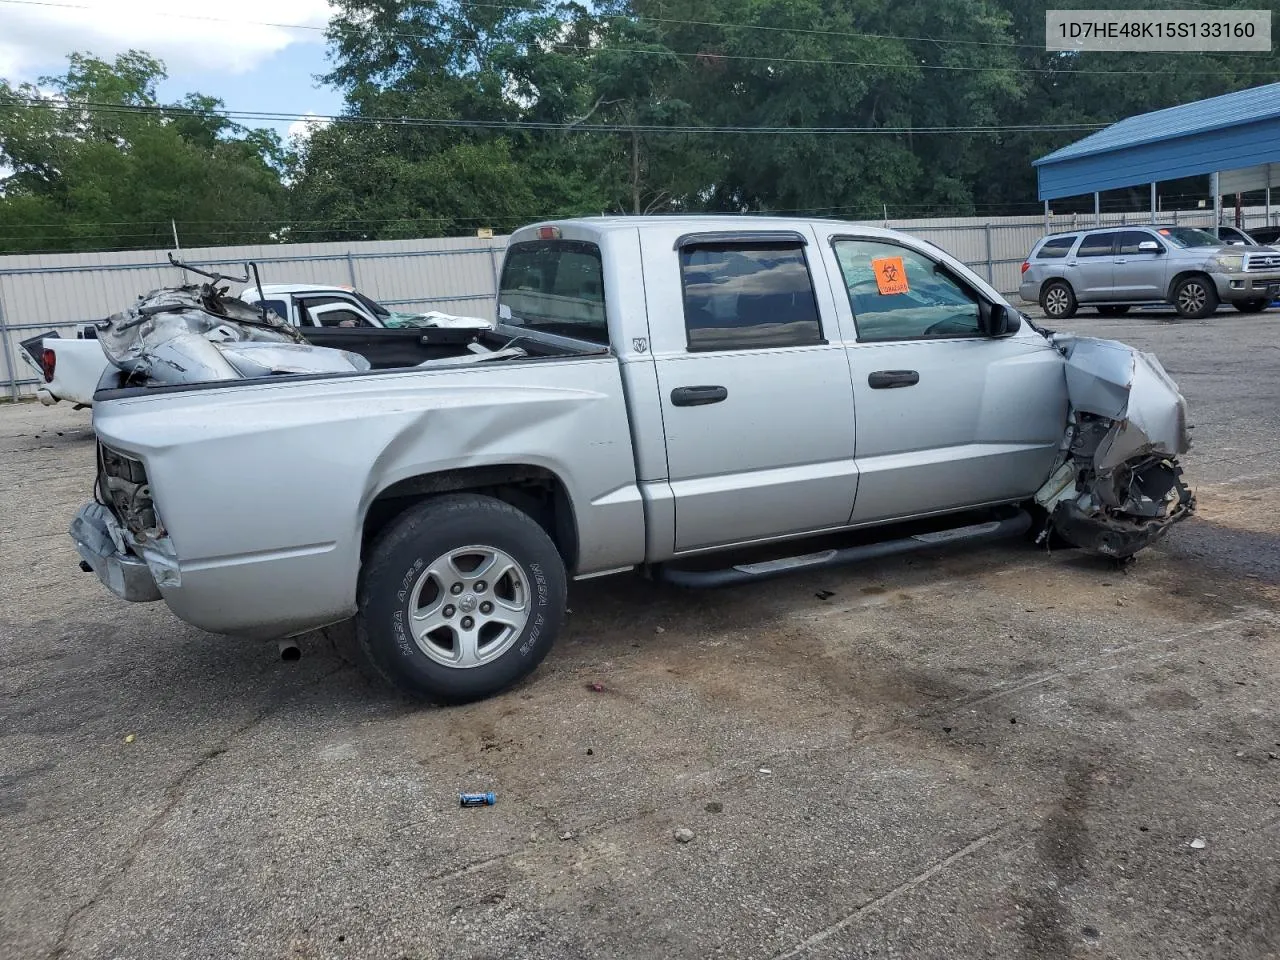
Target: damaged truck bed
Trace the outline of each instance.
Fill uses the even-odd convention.
[[[411,693],[454,702],[494,694],[528,674],[547,653],[563,624],[568,580],[634,569],[680,584],[728,583],[924,547],[1021,534],[1038,518],[1037,536],[1121,560],[1148,546],[1195,509],[1177,459],[1188,447],[1185,401],[1155,358],[1117,343],[1041,331],[957,260],[907,235],[834,221],[693,217],[569,220],[516,231],[504,256],[493,330],[465,331],[421,361],[377,366],[352,342],[345,351],[305,345],[256,307],[227,297],[214,284],[152,293],[101,335],[117,372],[94,397],[99,459],[95,501],[80,511],[70,530],[85,564],[119,597],[164,601],[180,618],[212,632],[279,638],[354,617],[361,648],[377,672]],[[314,478],[280,494],[281,476]]]

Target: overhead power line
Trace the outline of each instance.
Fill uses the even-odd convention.
[[[728,54],[707,50],[694,52],[611,46],[607,47],[552,42],[549,47],[590,55],[606,52],[628,53],[641,56],[678,57],[683,59],[822,66],[967,72],[1007,70],[1039,74],[1118,75],[1147,76],[1146,70],[1108,70],[1043,67],[944,64],[930,64],[917,61],[876,61],[846,60],[817,57],[792,57]],[[365,33],[369,28],[342,24],[328,26],[214,17],[214,16],[156,11],[148,14],[187,20],[243,26],[247,25],[325,33],[331,29],[351,33]],[[96,10],[100,8],[65,0],[0,0],[0,4],[63,9]],[[860,34],[814,31],[823,35],[937,43],[969,43],[965,41],[879,34]],[[390,30],[380,32],[383,36],[414,40],[433,41],[440,38],[429,34]],[[1217,71],[1179,71],[1180,76],[1216,75]],[[1276,70],[1241,74],[1247,77],[1274,77]],[[481,46],[482,41],[454,36],[453,42]],[[1016,45],[983,41],[982,45],[1011,48]],[[732,26],[750,29],[753,25],[716,23],[720,27]],[[673,21],[694,25],[714,25],[710,22]]]
[[[1075,132],[1100,129],[1107,124],[1082,123],[1009,125],[903,126],[834,126],[736,125],[712,126],[641,124],[590,124],[541,121],[497,120],[384,116],[380,117],[243,110],[224,108],[205,111],[177,106],[120,104],[111,102],[16,96],[11,98],[39,109],[81,109],[92,113],[161,114],[168,116],[206,116],[211,114],[225,119],[264,122],[304,121],[367,126],[387,126],[462,129],[504,129],[558,132],[688,134],[701,135],[718,134],[819,135],[848,134],[992,134],[1038,132]]]

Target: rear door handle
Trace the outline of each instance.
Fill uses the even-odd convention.
[[[694,406],[718,403],[727,399],[728,392],[726,387],[717,385],[700,385],[675,388],[671,394],[671,401],[674,406]]]
[[[873,371],[868,377],[868,384],[873,389],[888,389],[912,386],[918,383],[920,378],[918,371],[908,370]]]

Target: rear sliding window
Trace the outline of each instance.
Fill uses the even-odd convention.
[[[1066,257],[1077,239],[1073,236],[1050,239],[1045,241],[1035,254],[1036,259],[1053,259]]]
[[[597,245],[587,242],[563,240],[546,240],[513,244],[509,248],[504,262],[499,291],[499,318],[502,323],[604,345],[609,343],[605,307],[601,258]]]
[[[288,309],[284,301],[280,300],[265,300],[260,302],[269,310],[276,314],[277,317],[287,322],[289,319],[289,314]]]

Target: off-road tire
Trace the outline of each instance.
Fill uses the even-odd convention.
[[[458,494],[433,498],[406,510],[378,537],[366,559],[360,576],[356,636],[360,651],[376,674],[408,695],[443,703],[459,703],[485,698],[501,692],[531,673],[549,652],[562,628],[566,611],[567,577],[563,560],[547,533],[529,515],[502,501],[482,495]],[[411,628],[411,603],[422,574],[439,559],[472,545],[503,552],[518,566],[527,586],[528,619],[512,644],[492,661],[468,667],[448,666],[425,654]]]
[[[1214,283],[1208,277],[1201,275],[1193,275],[1180,280],[1175,286],[1172,293],[1172,299],[1175,310],[1179,316],[1185,319],[1202,319],[1214,313],[1220,302]]]
[[[1074,316],[1078,308],[1078,303],[1071,286],[1064,280],[1051,280],[1042,287],[1040,298],[1040,306],[1046,317],[1052,320],[1060,320],[1069,319]]]
[[[1106,317],[1115,317],[1124,315],[1129,312],[1130,307],[1126,305],[1108,305],[1104,306],[1100,306],[1096,308],[1099,315]]]
[[[1267,309],[1269,302],[1266,298],[1232,302],[1232,306],[1241,313],[1252,314],[1261,312]]]

